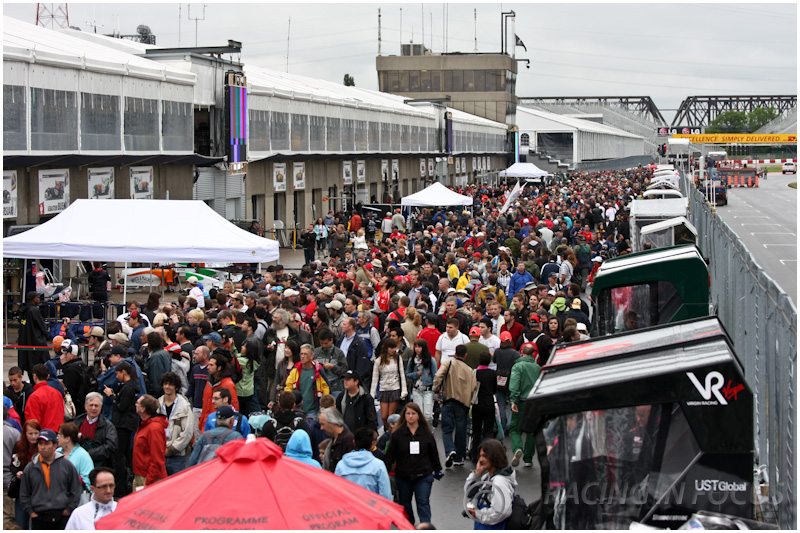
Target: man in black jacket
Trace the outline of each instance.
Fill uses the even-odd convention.
[[[341,414],[336,408],[328,408],[321,410],[319,420],[321,428],[325,433],[331,437],[332,441],[326,449],[323,462],[323,468],[331,472],[335,472],[336,466],[343,456],[347,453],[354,450],[354,437],[351,431],[346,427]]]
[[[113,424],[101,414],[103,403],[102,395],[97,392],[90,392],[87,396],[84,404],[85,412],[75,417],[74,422],[78,427],[81,446],[88,452],[96,467],[101,466],[113,467],[115,453],[117,449],[117,432]]]
[[[33,386],[28,382],[23,381],[23,370],[19,367],[15,366],[10,368],[8,372],[9,386],[5,389],[3,394],[11,400],[16,411],[20,417],[20,421],[23,426],[25,422],[24,411],[26,402],[33,392]]]
[[[336,407],[342,415],[346,425],[353,433],[361,427],[367,427],[373,430],[377,431],[377,416],[374,405],[374,399],[364,388],[361,384],[361,379],[359,374],[352,370],[348,370],[343,376],[344,392],[337,397],[336,402]]]
[[[87,389],[84,376],[91,371],[79,356],[79,348],[77,344],[64,341],[61,348],[60,359],[63,371],[62,381],[67,392],[69,392],[75,405],[77,415],[84,413],[84,403],[87,393],[92,391]]]
[[[32,291],[27,293],[25,302],[20,309],[20,325],[18,339],[18,344],[24,346],[40,346],[44,347],[48,345],[48,331],[39,308],[39,295]],[[44,364],[49,358],[49,352],[47,348],[40,350],[33,350],[23,349],[18,352],[18,365],[23,371],[27,371],[30,380],[31,379],[33,366],[40,363]]]

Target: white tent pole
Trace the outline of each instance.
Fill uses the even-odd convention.
[[[123,278],[123,288],[124,292],[123,299],[123,303],[126,307],[127,309],[127,285],[128,287],[127,280],[124,278],[127,274],[128,263],[126,260],[125,264],[125,268]]]

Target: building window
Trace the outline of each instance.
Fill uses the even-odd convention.
[[[4,85],[4,99],[3,132],[4,150],[27,150],[26,104],[25,91],[25,86]]]
[[[400,92],[399,77],[399,71],[387,71],[388,82],[389,92],[394,92],[392,93]]]
[[[441,83],[441,71],[436,70],[431,72],[431,92],[439,92],[442,90]]]
[[[78,150],[78,115],[77,92],[43,89],[31,87],[31,150]]]
[[[453,72],[452,87],[452,91],[457,92],[464,92],[463,77],[463,71],[459,70],[454,70]]]
[[[420,92],[431,92],[431,72],[423,69],[420,73]]]
[[[259,152],[264,152],[269,151],[269,133],[270,129],[269,122],[269,111],[249,109],[248,114],[249,123],[248,126],[248,136],[247,140],[248,151]]]
[[[120,131],[120,110],[119,105],[120,97],[111,95],[87,93],[81,93],[81,150],[121,150]]]
[[[475,86],[475,91],[482,92],[487,90],[486,83],[486,71],[482,70],[474,71],[475,82],[474,80]]]
[[[364,121],[355,121],[355,150],[360,152],[364,152],[368,150],[368,122]]]
[[[126,150],[133,151],[159,151],[159,146],[159,115],[158,100],[132,97],[125,97],[124,120],[124,145]]]
[[[342,151],[353,151],[355,142],[355,121],[351,119],[342,119]]]
[[[376,122],[368,122],[368,151],[380,151],[380,123]]]
[[[186,102],[162,101],[162,147],[164,151],[193,151],[194,142],[193,135],[194,120],[192,103]]]
[[[292,122],[291,129],[292,151],[308,151],[309,147],[309,139],[308,116],[303,114],[292,114],[291,117]]]
[[[401,126],[398,124],[391,124],[391,151],[397,152],[401,150]]]
[[[341,151],[341,134],[340,119],[336,118],[327,118],[327,152],[336,152]]]
[[[310,116],[310,150],[315,151],[325,151],[325,117],[315,116]]]
[[[411,140],[410,139],[410,126],[406,125],[401,125],[401,150],[405,152],[410,151]]]
[[[380,123],[380,151],[384,151],[386,152],[391,151],[391,124],[387,123]]]
[[[409,71],[409,92],[420,92],[420,71],[416,70],[411,70],[413,71]]]
[[[444,85],[443,89],[446,93],[453,90],[453,71],[444,71],[443,74]]]
[[[409,71],[399,71],[399,85],[398,92],[409,92]]]
[[[463,73],[463,90],[466,92],[475,92],[474,71],[472,70],[464,70]]]
[[[270,134],[271,150],[290,150],[290,132],[289,113],[276,112],[271,112]]]

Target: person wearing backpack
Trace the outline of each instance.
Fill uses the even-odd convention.
[[[504,434],[508,434],[508,426],[510,418],[509,383],[512,368],[515,362],[521,357],[518,351],[514,349],[513,340],[502,340],[502,337],[500,348],[496,349],[493,355],[493,360],[497,366],[496,371],[496,376],[497,389],[495,395],[500,415],[500,420]]]
[[[588,275],[591,269],[592,261],[592,248],[587,244],[586,235],[581,233],[577,237],[578,244],[572,248],[578,261],[576,274],[580,274],[577,276],[573,276],[579,278],[579,283],[584,289],[586,286]]]
[[[189,468],[198,464],[212,459],[216,457],[216,453],[219,448],[230,441],[243,438],[239,432],[232,429],[233,423],[238,414],[232,407],[226,405],[219,408],[216,412],[217,426],[213,429],[202,434],[200,438],[197,442],[189,460]]]
[[[512,514],[517,483],[514,469],[509,465],[505,449],[501,443],[494,439],[488,439],[478,446],[478,460],[475,470],[468,475],[463,489],[474,507],[468,507],[469,513],[474,521],[474,530],[499,529],[507,529],[507,523]]]
[[[295,397],[292,391],[281,391],[278,395],[278,410],[273,413],[273,417],[265,423],[262,429],[262,435],[272,441],[285,451],[292,434],[299,429],[305,431],[310,435],[310,429],[303,416],[300,415],[295,412]]]
[[[66,390],[72,398],[76,409],[76,416],[85,412],[84,404],[86,395],[90,392],[96,392],[97,380],[93,373],[92,369],[87,366],[78,354],[78,345],[65,340],[62,344],[60,359],[63,371],[63,382]]]

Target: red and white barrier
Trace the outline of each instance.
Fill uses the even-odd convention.
[[[776,159],[754,160],[729,160],[734,163],[743,164],[776,164],[788,162],[793,162],[797,163],[797,158],[793,159]]]

